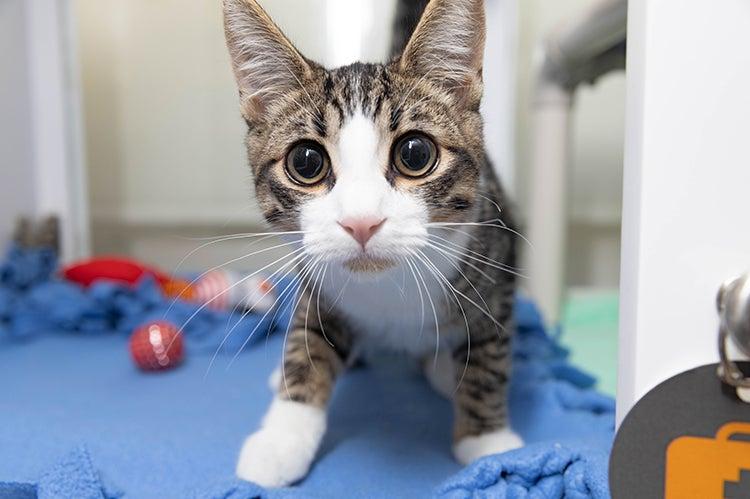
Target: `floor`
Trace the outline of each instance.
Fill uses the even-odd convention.
[[[618,303],[619,299],[617,291],[574,289],[569,294],[563,314],[561,339],[563,344],[571,350],[571,362],[599,378],[598,388],[603,392],[615,396],[617,377],[617,338],[619,314]]]

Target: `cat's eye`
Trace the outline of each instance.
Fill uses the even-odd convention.
[[[309,186],[317,184],[327,176],[330,167],[328,156],[324,148],[315,142],[305,141],[294,145],[287,155],[286,160],[286,169],[290,177],[297,183]]]
[[[408,177],[416,178],[424,176],[432,172],[438,161],[438,152],[436,144],[430,138],[423,134],[417,133],[412,133],[406,135],[397,141],[393,151],[393,163],[400,173]]]

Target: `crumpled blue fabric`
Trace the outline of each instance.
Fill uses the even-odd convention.
[[[88,499],[118,499],[124,495],[122,491],[105,482],[94,467],[86,447],[82,445],[73,450],[50,469],[45,472],[36,482],[0,482],[0,499],[58,499],[65,498]]]
[[[275,330],[287,328],[291,315],[292,297],[296,290],[290,279],[277,282],[277,290],[286,291],[281,297],[279,308],[268,314],[242,314],[238,312],[217,311],[189,302],[164,297],[154,279],[145,277],[133,287],[109,281],[99,281],[86,288],[56,277],[56,256],[49,249],[28,249],[11,246],[0,269],[0,341],[12,341],[27,340],[43,334],[107,334],[113,331],[125,335],[131,334],[137,327],[150,321],[165,320],[180,328],[190,351],[215,351],[221,345],[223,350],[235,352],[244,344],[259,340]]]
[[[569,364],[568,353],[546,329],[533,302],[520,298],[516,302],[516,335],[514,341],[514,363],[509,395],[512,427],[531,445],[508,453],[486,457],[470,465],[425,495],[450,498],[546,499],[565,498],[608,498],[607,463],[614,431],[614,400],[593,390],[594,379]],[[11,248],[6,261],[0,267],[0,340],[17,341],[45,335],[76,334],[80,335],[127,334],[136,326],[148,320],[166,318],[177,324],[186,324],[184,331],[188,348],[213,352],[224,338],[227,324],[239,317],[202,309],[188,324],[187,319],[197,311],[197,305],[163,299],[154,281],[146,279],[133,288],[104,282],[85,289],[55,278],[54,255]],[[119,491],[105,483],[101,469],[92,461],[84,447],[77,447],[64,459],[33,483],[0,482],[0,498],[75,497],[118,498]],[[311,497],[303,482],[300,487],[269,491],[255,485],[232,479],[217,483],[207,481],[205,489],[196,492],[194,497],[224,499]],[[250,315],[226,345],[233,353],[245,339],[258,324],[257,338],[287,327],[290,308],[285,308],[275,318]],[[414,391],[414,403],[430,403],[426,393]],[[329,473],[341,472],[342,464],[337,462]],[[329,459],[335,459],[336,450],[329,450]],[[123,490],[128,491],[129,483],[120,483]],[[357,478],[336,477],[349,482]],[[106,447],[107,441],[96,442]],[[402,472],[410,473],[407,465]],[[356,497],[364,496],[359,489]]]
[[[568,352],[546,333],[541,316],[532,302],[520,298],[516,305],[517,334],[514,339],[514,366],[510,394],[511,421],[513,427],[526,441],[539,442],[507,453],[486,457],[472,464],[444,483],[436,490],[435,496],[449,499],[482,498],[515,499],[605,499],[610,498],[608,484],[608,457],[614,433],[614,400],[591,389],[596,380],[567,363]]]
[[[609,449],[606,444],[600,442],[591,444],[584,443],[564,444],[557,443],[532,445],[498,456],[490,456],[479,460],[442,484],[436,492],[436,496],[451,499],[478,498],[531,499],[551,499],[564,498],[568,499],[601,498],[609,498],[606,469],[605,465]]]
[[[46,282],[57,269],[58,261],[56,252],[52,249],[44,247],[28,248],[22,247],[12,243],[7,250],[6,258],[0,265],[0,287],[16,290],[26,290],[36,285]]]
[[[532,302],[519,297],[515,309],[517,332],[514,342],[514,371],[511,383],[510,400],[512,426],[527,442],[536,442],[517,450],[480,459],[443,483],[433,491],[433,497],[451,499],[604,499],[610,498],[608,482],[608,462],[614,431],[615,400],[592,390],[596,380],[567,363],[568,351],[547,334],[538,310]],[[269,499],[306,497],[302,491],[265,491],[251,484],[232,482],[196,496],[226,499]]]

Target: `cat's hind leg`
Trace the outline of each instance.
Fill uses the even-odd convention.
[[[458,383],[454,398],[456,419],[454,429],[454,454],[457,460],[465,465],[483,456],[504,452],[523,446],[523,440],[509,427],[507,400],[507,387],[510,368],[510,338],[506,335],[498,336],[493,334],[488,336],[482,341],[472,341],[470,355],[467,348],[458,348],[454,357],[456,375]]]
[[[437,356],[431,355],[426,356],[422,362],[422,367],[424,375],[431,386],[436,392],[449,400],[453,398],[457,385],[453,356],[451,352],[447,350],[441,350]]]
[[[270,374],[268,381],[268,385],[270,389],[273,393],[277,393],[280,389],[283,381],[282,368],[283,367],[279,366]]]

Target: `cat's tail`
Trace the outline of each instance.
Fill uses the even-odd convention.
[[[396,12],[391,50],[391,57],[395,58],[400,56],[414,31],[429,1],[430,0],[397,0]]]

